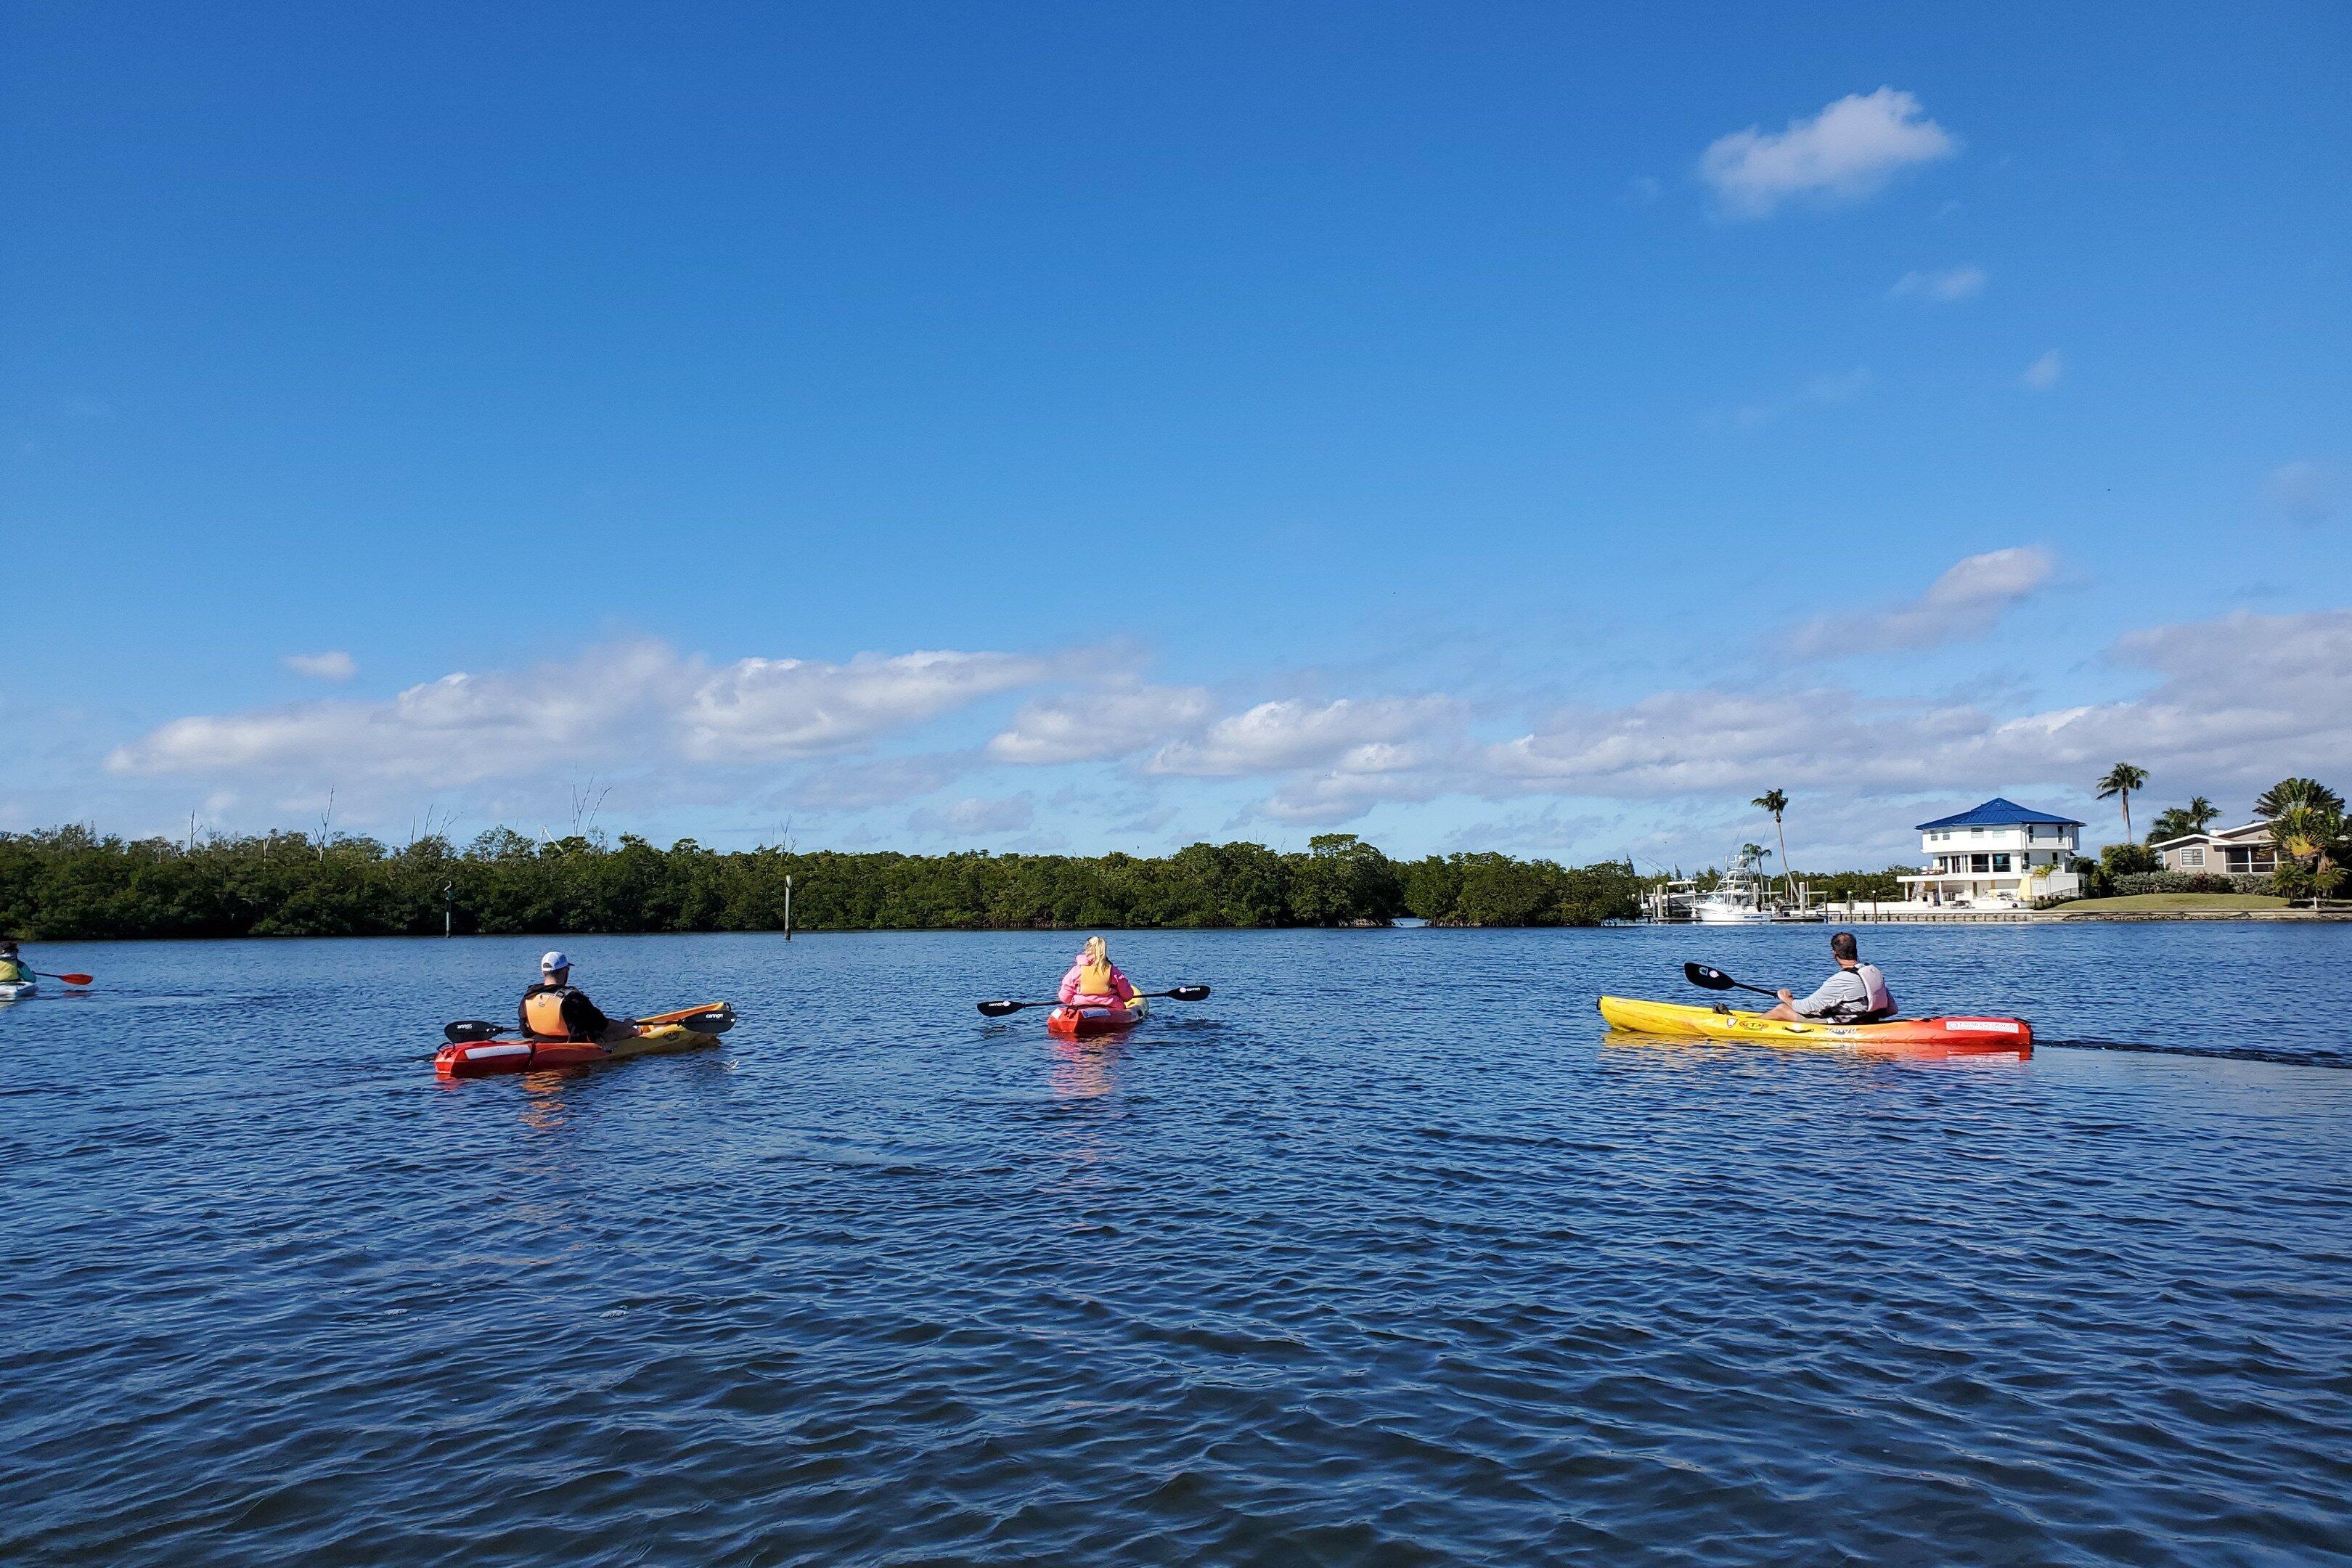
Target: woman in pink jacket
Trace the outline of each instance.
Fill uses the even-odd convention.
[[[1088,938],[1061,982],[1057,998],[1062,1005],[1082,1007],[1124,1006],[1136,996],[1136,989],[1127,976],[1108,960],[1105,940],[1097,936]]]

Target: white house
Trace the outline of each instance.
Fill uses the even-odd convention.
[[[2260,820],[2238,827],[2188,835],[2150,845],[2165,869],[2195,874],[2266,874],[2276,870],[2276,851],[2270,822]]]
[[[1906,901],[1934,906],[2021,906],[2049,897],[2079,893],[2081,879],[2065,868],[2077,851],[2080,821],[2029,809],[1999,796],[1970,810],[1918,826],[1925,861],[1920,874],[1902,877]]]

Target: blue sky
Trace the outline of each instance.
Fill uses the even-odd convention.
[[[1160,850],[1206,836],[1293,845],[1336,826],[1406,853],[1471,847],[1699,863],[1762,831],[1748,797],[1784,787],[1800,864],[1884,863],[1920,819],[1999,792],[2109,824],[2086,785],[2116,759],[2149,768],[2152,807],[2201,791],[2232,814],[2282,773],[2352,774],[2351,13],[2313,5],[1978,8],[1932,21],[1869,5],[1590,17],[1560,6],[454,7],[6,5],[0,38],[0,529],[14,580],[0,624],[0,830],[83,819],[117,831],[313,824],[331,787],[341,826],[399,837],[424,813],[560,831],[592,778],[604,827],[736,847],[791,830],[803,846]]]

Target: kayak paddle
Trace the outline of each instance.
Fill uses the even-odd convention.
[[[47,972],[27,971],[42,977],[58,980],[70,986],[86,987],[94,984],[94,975],[76,973],[58,974],[54,974]]]
[[[1002,1017],[1023,1009],[1035,1007],[1057,1007],[1065,1005],[1057,1001],[1020,1001],[998,1000],[977,1003],[978,1011],[988,1017]],[[1211,988],[1204,984],[1177,986],[1170,990],[1155,993],[1138,993],[1137,997],[1167,998],[1189,1002],[1205,999],[1211,993]]]
[[[737,1019],[730,1005],[721,1003],[632,1020],[639,1027],[676,1023],[684,1024],[699,1033],[722,1034],[732,1028]],[[487,1041],[507,1032],[512,1026],[483,1020],[460,1020],[445,1026],[445,1037],[452,1044],[468,1044]]]
[[[1739,982],[1718,970],[1695,963],[1685,963],[1684,970],[1687,982],[1703,988],[1711,990],[1745,989],[1761,994],[1778,997],[1777,991]]]

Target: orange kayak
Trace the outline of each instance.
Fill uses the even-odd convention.
[[[2032,1056],[2032,1025],[2019,1018],[1947,1016],[1847,1025],[1766,1019],[1760,1014],[1603,995],[1598,1008],[1612,1026],[1629,1032],[1792,1047],[1923,1057],[1986,1056],[2022,1058]]]

